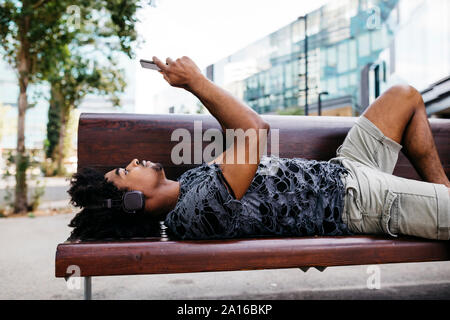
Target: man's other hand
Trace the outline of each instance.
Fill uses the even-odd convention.
[[[166,65],[160,60],[154,56],[153,61],[161,70],[159,71],[163,76],[166,81],[172,86],[182,88],[191,91],[204,77],[201,71],[193,61],[188,57],[184,56],[173,61],[171,58],[166,58]]]

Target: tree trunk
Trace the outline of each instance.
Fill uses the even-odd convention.
[[[60,175],[64,174],[64,160],[65,156],[64,151],[64,140],[66,135],[67,113],[65,106],[62,106],[60,110],[61,110],[60,130],[59,134],[58,151],[57,163],[58,173]]]
[[[20,92],[18,102],[18,118],[17,141],[17,145],[15,161],[16,167],[16,183],[15,194],[14,213],[22,213],[27,212],[28,208],[27,193],[26,173],[28,165],[28,159],[25,153],[25,116],[28,105],[27,94],[27,90],[30,78],[31,63],[30,52],[30,46],[27,38],[27,34],[30,28],[30,17],[26,15],[19,25],[20,41],[20,49],[19,49],[17,62]]]
[[[28,160],[25,154],[25,115],[28,104],[27,98],[28,76],[24,75],[21,75],[19,80],[20,84],[20,92],[18,102],[18,120],[17,143],[16,156],[15,160],[16,168],[16,181],[15,196],[14,213],[23,213],[27,211],[28,204],[27,197],[27,193],[26,172],[28,165]]]

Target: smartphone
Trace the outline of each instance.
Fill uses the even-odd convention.
[[[140,63],[143,68],[146,68],[158,71],[162,70],[152,61],[147,60],[143,59],[140,59]]]

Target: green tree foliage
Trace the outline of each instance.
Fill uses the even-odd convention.
[[[135,25],[136,21],[135,14],[140,5],[138,0],[80,0],[75,2],[66,0],[0,0],[0,45],[4,58],[16,72],[20,91],[18,101],[18,120],[17,145],[15,158],[16,172],[16,182],[14,212],[18,213],[27,211],[27,191],[26,174],[28,161],[25,148],[25,116],[28,106],[28,98],[27,91],[30,84],[45,80],[57,82],[62,79],[85,77],[91,79],[104,77],[103,73],[95,72],[82,72],[83,66],[77,70],[64,67],[58,67],[59,61],[70,62],[72,66],[78,64],[87,65],[89,61],[79,58],[87,56],[77,47],[86,46],[96,47],[95,37],[104,39],[110,54],[106,56],[106,60],[114,61],[114,50],[118,48],[130,56],[132,51],[132,44],[136,37]],[[99,90],[104,90],[109,85],[103,81]],[[64,99],[66,91],[59,93],[63,96],[54,99]],[[77,38],[77,34],[85,34],[85,37]],[[112,77],[115,72],[111,72],[107,77]],[[68,91],[78,90],[75,86]],[[65,111],[63,106],[59,106],[63,113]],[[62,80],[61,85],[66,85]],[[84,21],[90,21],[84,25]],[[72,54],[73,49],[76,53]]]
[[[119,93],[123,91],[125,87],[124,74],[115,64],[111,63],[105,67],[100,66],[85,59],[80,56],[75,56],[71,55],[65,60],[60,61],[55,64],[54,73],[50,74],[49,79],[51,90],[49,105],[49,121],[47,127],[47,136],[46,155],[56,163],[54,174],[64,174],[63,165],[63,159],[65,158],[64,143],[69,115],[73,109],[78,107],[87,94],[108,95],[113,105],[118,106],[120,103]]]
[[[118,61],[121,55],[133,57],[132,44],[136,39],[135,23],[136,23],[135,15],[139,5],[137,1],[85,1],[83,6],[77,6],[75,10],[70,10],[73,15],[73,21],[76,26],[76,32],[71,41],[58,51],[59,56],[56,62],[49,60],[49,73],[47,77],[51,87],[48,130],[46,154],[52,161],[53,174],[64,174],[63,160],[66,156],[64,146],[68,118],[72,110],[80,105],[84,97],[89,94],[103,95],[108,96],[114,106],[120,106],[120,93],[124,91],[126,84],[124,80],[124,71],[118,68]]]
[[[60,124],[59,117],[60,111],[59,107],[55,101],[50,100],[50,105],[48,113],[47,132],[47,139],[45,142],[45,150],[47,158],[51,158],[53,154],[54,150],[58,143],[59,138]]]

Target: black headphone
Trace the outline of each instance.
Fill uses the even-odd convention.
[[[88,206],[84,208],[91,209],[114,208],[122,208],[125,212],[130,213],[135,213],[141,211],[145,208],[145,197],[143,193],[139,191],[127,191],[120,200],[107,199],[101,202],[101,204],[96,206]]]

